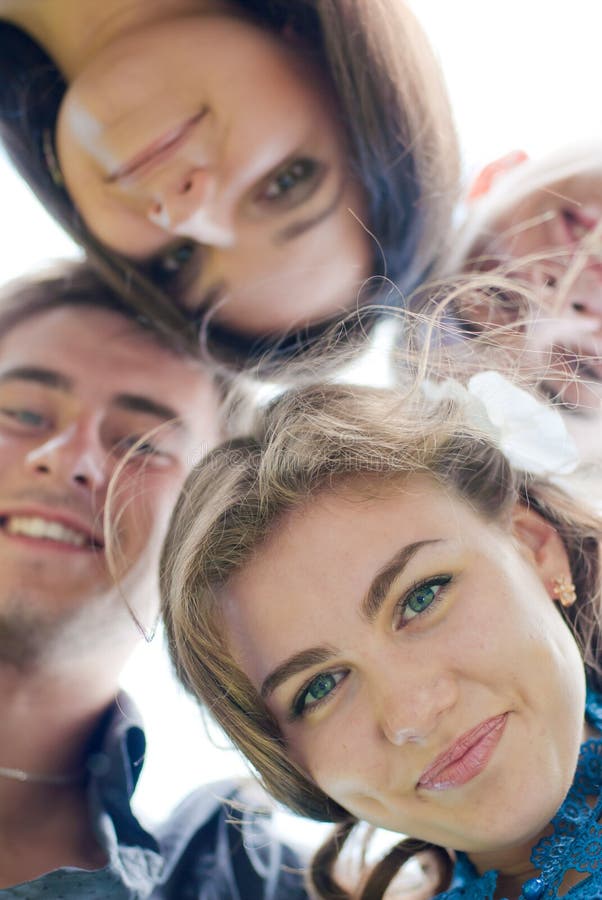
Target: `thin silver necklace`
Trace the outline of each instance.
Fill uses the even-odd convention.
[[[47,775],[27,772],[21,769],[0,767],[0,777],[15,780],[21,782],[27,782],[55,786],[68,786],[73,785],[82,780],[86,769],[81,769],[76,772],[63,775]]]

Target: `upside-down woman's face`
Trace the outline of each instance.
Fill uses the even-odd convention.
[[[109,247],[143,264],[181,305],[193,311],[215,303],[217,322],[249,334],[271,333],[314,322],[354,306],[361,281],[371,273],[372,249],[362,224],[366,224],[365,197],[349,169],[345,130],[330,88],[319,68],[296,43],[236,17],[224,15],[194,15],[175,18],[126,34],[102,50],[72,81],[60,111],[57,133],[59,159],[69,191],[91,231]]]
[[[470,852],[475,856],[530,841],[547,825],[571,784],[583,730],[585,670],[575,642],[550,596],[552,577],[569,573],[566,554],[558,536],[536,513],[520,508],[508,528],[489,523],[426,476],[412,476],[403,487],[382,487],[363,497],[347,488],[311,499],[306,506],[286,516],[269,540],[223,590],[226,628],[233,656],[275,713],[291,754],[323,791],[356,816],[392,830]]]

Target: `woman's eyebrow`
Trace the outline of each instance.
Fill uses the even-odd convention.
[[[276,667],[263,681],[260,690],[261,697],[265,700],[274,690],[291,677],[308,668],[324,663],[335,655],[335,649],[326,646],[307,649],[295,654]]]
[[[410,561],[422,548],[442,542],[443,539],[430,539],[414,542],[405,546],[392,557],[378,572],[361,604],[361,615],[369,621],[374,619],[386,597],[392,583],[403,571]],[[260,695],[264,700],[285,681],[304,670],[326,662],[336,655],[335,649],[326,645],[307,649],[295,654],[276,667],[263,681],[260,690]]]
[[[370,623],[377,615],[389,591],[392,584],[418,552],[423,548],[441,542],[443,539],[431,539],[411,543],[405,546],[394,555],[377,573],[361,604],[361,614]]]

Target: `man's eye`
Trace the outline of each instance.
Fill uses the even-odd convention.
[[[310,195],[317,186],[323,174],[323,168],[314,159],[302,158],[293,161],[269,179],[256,198],[261,203],[272,204],[287,201],[300,202]]]
[[[0,411],[1,414],[9,418],[20,425],[31,428],[38,428],[44,426],[46,419],[42,414],[29,409],[21,408],[10,408],[2,407]]]
[[[444,589],[451,581],[451,576],[446,575],[430,579],[412,588],[402,599],[396,608],[394,627],[401,628],[414,618],[426,612],[440,599]]]
[[[291,715],[293,719],[301,717],[312,708],[316,706],[328,696],[344,678],[348,674],[344,671],[330,673],[322,673],[313,678],[301,691],[294,700]]]
[[[115,448],[124,455],[129,455],[133,458],[148,456],[161,456],[163,454],[159,447],[149,440],[145,440],[140,436],[129,436],[118,441]]]

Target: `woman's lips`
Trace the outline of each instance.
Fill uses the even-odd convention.
[[[190,132],[207,113],[207,108],[203,108],[199,113],[167,131],[111,173],[106,180],[110,184],[135,175],[140,176],[147,173],[172,156],[187,139]]]
[[[450,747],[437,757],[433,763],[422,772],[417,784],[419,788],[431,790],[445,790],[465,784],[481,772],[487,765],[504,731],[508,713],[484,721],[475,728],[464,734]]]

